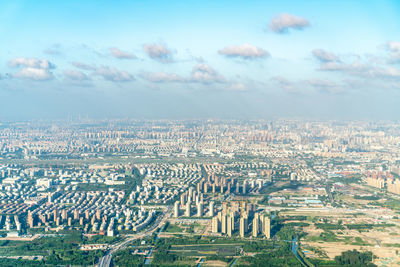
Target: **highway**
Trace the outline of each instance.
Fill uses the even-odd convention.
[[[171,207],[168,207],[168,209],[164,210],[162,214],[161,215],[157,217],[156,221],[152,224],[150,228],[146,229],[142,232],[133,235],[129,235],[129,237],[120,243],[113,245],[113,246],[99,261],[98,266],[101,267],[107,267],[111,266],[112,254],[119,250],[124,248],[131,242],[137,239],[140,239],[150,235],[158,228],[163,226],[166,220],[170,217],[171,213]]]

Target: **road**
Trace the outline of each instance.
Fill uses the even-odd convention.
[[[171,207],[168,207],[168,209],[164,210],[162,214],[163,215],[158,216],[156,220],[152,225],[152,226],[144,231],[130,236],[122,242],[115,245],[106,253],[106,255],[101,258],[98,264],[99,267],[107,267],[111,266],[111,264],[112,254],[119,250],[124,248],[131,242],[137,239],[140,239],[150,235],[158,228],[161,227],[170,216],[172,211]]]
[[[331,205],[335,202],[334,201],[332,193],[330,189],[332,189],[328,186],[327,185],[326,190],[328,194]]]

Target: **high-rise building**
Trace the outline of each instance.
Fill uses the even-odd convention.
[[[221,232],[225,234],[226,232],[227,234],[227,216],[224,214],[222,214],[221,221]]]
[[[247,231],[247,218],[245,217],[241,217],[240,220],[239,231],[240,237],[244,237]]]
[[[271,238],[270,233],[270,229],[271,231],[270,226],[271,228],[270,224],[270,220],[269,216],[264,216],[263,224],[264,222],[263,228],[263,232],[266,238],[270,239]]]
[[[219,221],[217,216],[216,216],[212,218],[212,232],[214,233],[218,233],[219,231]]]
[[[191,186],[189,189],[188,200],[188,202],[190,198],[191,200],[193,193],[193,189]]]
[[[209,217],[214,217],[214,201],[211,201],[209,207]]]
[[[186,217],[190,217],[191,215],[191,203],[189,199],[186,204],[186,208],[185,215]]]
[[[174,204],[174,216],[175,218],[179,217],[179,201],[176,201]]]
[[[183,207],[185,205],[185,201],[186,195],[184,194],[183,193],[180,197],[180,203]]]
[[[75,209],[74,212],[74,220],[78,220],[79,218],[79,213],[77,209]]]
[[[233,228],[232,228],[234,221],[233,222],[234,218],[230,216],[228,217],[227,218],[227,234],[230,238],[232,236]]]
[[[223,202],[222,209],[222,213],[223,215],[227,215],[228,211],[228,203],[227,202]]]
[[[197,217],[202,217],[203,215],[203,203],[201,202],[199,202],[197,206]]]
[[[101,212],[102,211],[98,210],[96,212],[96,218],[99,222],[101,218]]]
[[[257,237],[259,232],[259,214],[257,213],[254,215],[253,222],[252,235],[253,237]]]
[[[61,216],[63,221],[65,221],[67,218],[67,211],[68,210],[64,209],[63,208]]]
[[[53,219],[55,223],[58,217],[58,213],[57,209],[54,209],[53,214]]]
[[[34,221],[31,211],[28,211],[28,216],[27,221],[30,228],[33,228],[34,224]]]
[[[233,232],[235,229],[235,212],[231,211],[230,215],[231,221],[231,226]]]
[[[198,195],[200,193],[202,185],[200,181],[197,185],[197,189]]]

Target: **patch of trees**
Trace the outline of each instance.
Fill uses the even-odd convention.
[[[376,265],[372,263],[373,256],[372,252],[360,252],[354,249],[355,250],[349,250],[341,253],[341,255],[335,257],[335,262],[338,264],[342,266],[367,267],[372,267],[376,266]]]
[[[385,224],[347,224],[346,227],[351,230],[369,230],[374,228],[375,227],[391,227],[396,225],[394,224],[389,224],[383,223]]]
[[[279,229],[276,233],[276,236],[279,237],[280,240],[287,240],[291,241],[297,234],[293,227],[292,227],[288,225],[284,225],[281,227],[280,228],[278,224]]]
[[[120,250],[113,254],[113,265],[116,266],[137,266],[139,267],[144,266],[145,256],[141,255],[133,255],[134,250],[133,248],[129,248],[129,249]]]
[[[157,251],[157,252],[154,256],[152,263],[156,264],[175,263],[178,261],[183,261],[187,260],[186,257],[177,255],[177,254],[169,252],[170,251],[161,250],[159,251]]]
[[[77,265],[91,265],[95,264],[98,260],[100,258],[104,255],[104,252],[100,250],[91,251],[71,250],[53,250],[49,251],[49,255],[45,260],[45,264],[56,265],[60,264],[64,265],[68,264]]]
[[[316,223],[315,226],[320,229],[327,231],[328,230],[342,230],[345,228],[342,225],[338,224],[322,223]]]
[[[310,225],[309,223],[301,222],[288,222],[290,223],[286,223],[286,225],[290,226],[305,227],[309,226]]]
[[[273,248],[273,244],[272,241],[266,240],[260,240],[262,241],[246,242],[243,246],[244,251],[249,252],[258,252],[262,251],[266,249],[271,249]]]
[[[329,231],[325,231],[321,233],[319,237],[320,237],[320,239],[326,242],[334,242],[338,241],[337,237],[333,232]]]
[[[355,195],[354,197],[355,199],[366,200],[379,200],[380,198],[380,197],[376,195],[364,196]]]
[[[284,242],[280,242],[278,248],[271,250],[258,254],[253,257],[244,257],[240,260],[239,260],[235,266],[241,266],[268,267],[272,266],[276,267],[281,266],[302,266],[298,259],[293,254],[290,249],[290,243]]]
[[[289,220],[295,220],[302,221],[307,220],[307,216],[299,215],[292,215],[290,216],[285,216],[284,219]]]
[[[19,259],[0,258],[0,266],[15,267],[25,266],[24,267],[44,266],[44,262],[42,261],[35,261]]]

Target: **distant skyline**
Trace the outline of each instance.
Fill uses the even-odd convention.
[[[154,1],[30,1],[6,0],[0,2],[0,120],[49,119],[81,115],[93,118],[108,118],[121,117],[159,119],[220,118],[227,119],[249,119],[285,117],[328,119],[399,119],[400,115],[400,2],[380,0],[338,1]]]

